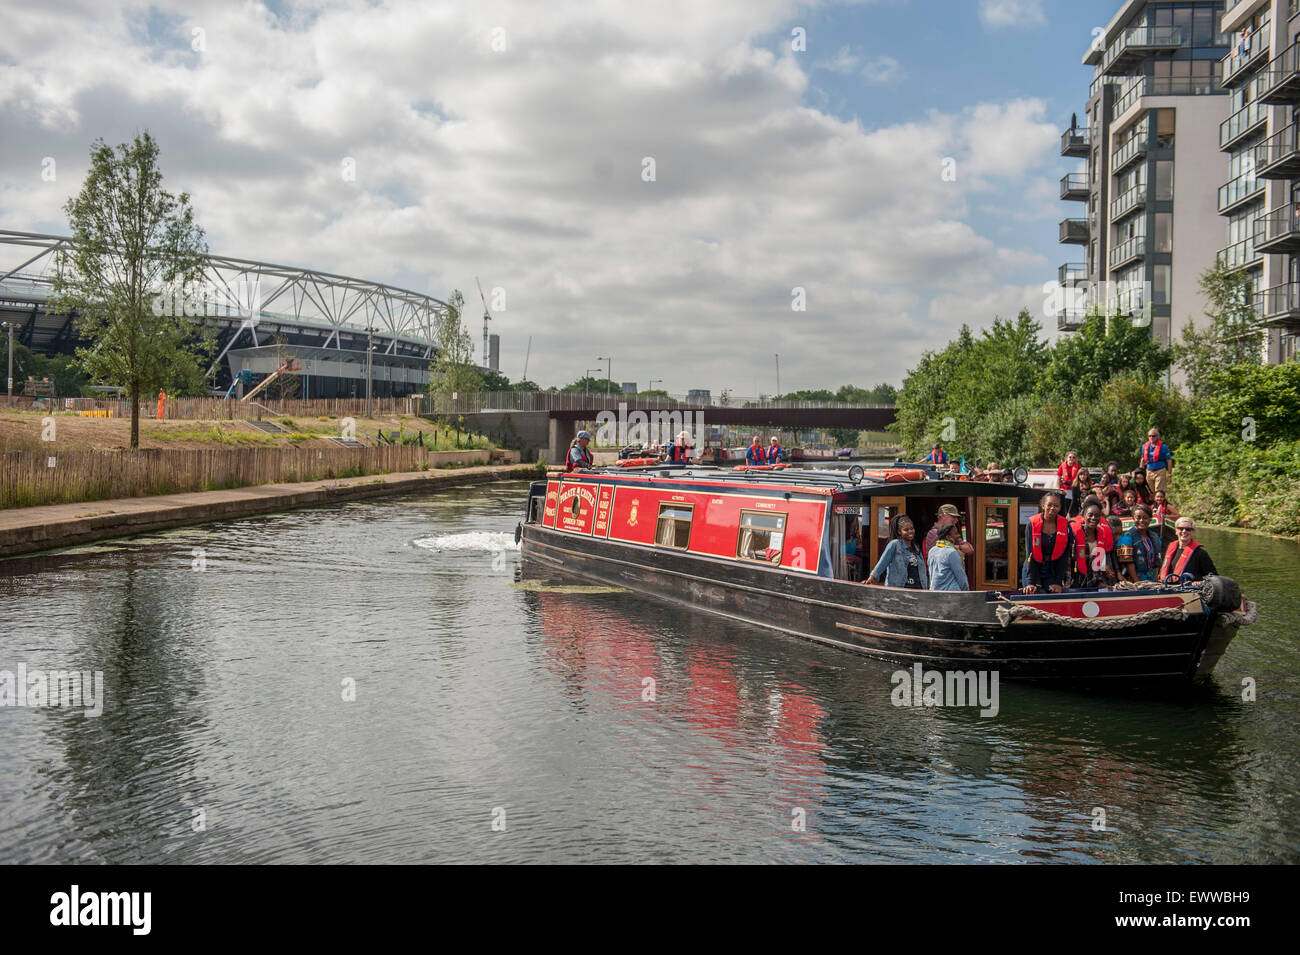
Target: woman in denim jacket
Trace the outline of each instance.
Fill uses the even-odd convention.
[[[914,523],[908,516],[899,514],[891,522],[891,539],[865,583],[870,584],[879,584],[883,582],[886,586],[928,590],[929,584],[926,561],[915,539],[916,534]]]

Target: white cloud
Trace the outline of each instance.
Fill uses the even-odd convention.
[[[849,46],[842,46],[832,58],[816,64],[817,68],[844,75],[851,74],[858,70],[862,62],[860,57],[852,53]]]
[[[990,29],[1007,28],[1025,28],[1046,25],[1046,17],[1041,0],[980,0],[979,15],[983,24]]]
[[[330,0],[279,17],[258,4],[82,1],[79,8],[13,13],[0,40],[0,228],[66,231],[60,206],[78,187],[92,139],[122,142],[146,127],[158,138],[167,185],[191,192],[213,251],[387,281],[446,297],[452,288],[505,287],[510,307],[496,316],[506,374],[521,374],[525,342],[533,336],[530,378],[563,385],[609,353],[620,380],[666,379],[667,388],[769,389],[770,352],[781,352],[783,386],[897,381],[924,348],[934,348],[984,304],[1006,307],[1009,275],[1035,263],[1012,245],[981,235],[968,221],[968,194],[1052,168],[1055,136],[1040,100],[987,103],[872,129],[809,107],[805,65],[787,46],[766,50],[760,38],[785,34],[802,8],[793,0],[672,0],[642,7],[602,0],[388,3]],[[890,57],[866,64],[882,82],[902,69]],[[58,182],[39,179],[43,156],[58,158]],[[941,180],[944,156],[957,158],[958,181]],[[807,312],[790,310],[795,285],[807,292]],[[847,46],[828,62],[846,67],[856,57]],[[355,161],[355,182],[339,175],[345,156]],[[644,158],[655,160],[656,180],[642,180]],[[192,50],[193,29],[203,29],[206,51]],[[933,296],[967,305],[934,310]]]
[[[899,61],[892,57],[883,55],[868,60],[861,70],[860,75],[864,82],[871,85],[892,85],[902,80],[905,75],[903,68]]]

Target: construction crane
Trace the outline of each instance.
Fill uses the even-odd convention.
[[[274,380],[283,374],[297,371],[299,366],[297,358],[290,358],[273,373],[268,376],[253,389],[244,395],[241,401],[248,401],[262,391]]]
[[[492,319],[488,307],[481,285],[476,275],[476,284],[480,293],[480,297],[484,306],[483,325],[483,367],[489,368],[489,339],[488,322]]]
[[[527,372],[530,354],[531,352],[531,340],[532,336],[529,336],[526,352],[523,373],[523,380],[527,381]]]

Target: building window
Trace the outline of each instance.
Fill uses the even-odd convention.
[[[1154,253],[1172,253],[1172,213],[1157,213],[1154,218],[1155,244]]]
[[[688,547],[693,510],[693,505],[660,504],[656,533],[656,544],[683,550]]]
[[[1156,144],[1157,148],[1173,148],[1175,133],[1175,109],[1164,108],[1156,111],[1157,117],[1156,123],[1157,129],[1157,137]]]
[[[1156,166],[1156,201],[1172,200],[1174,196],[1174,173],[1172,161],[1157,161]]]
[[[1171,281],[1171,265],[1154,265],[1153,272],[1152,305],[1170,305]]]
[[[737,543],[737,555],[740,559],[780,564],[784,532],[787,515],[782,513],[742,511]]]

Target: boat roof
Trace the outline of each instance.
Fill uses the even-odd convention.
[[[1041,488],[1022,485],[927,476],[919,480],[889,480],[864,474],[857,482],[849,476],[849,471],[836,469],[793,469],[770,470],[722,468],[675,464],[659,464],[635,468],[604,467],[589,471],[557,475],[565,480],[615,478],[634,482],[657,483],[665,481],[685,485],[761,486],[766,489],[799,491],[852,497],[893,496],[1014,497],[1018,500],[1037,503],[1043,492]],[[905,470],[927,472],[919,467]]]

